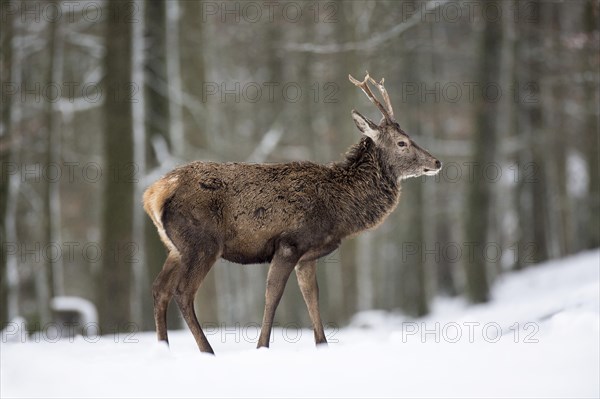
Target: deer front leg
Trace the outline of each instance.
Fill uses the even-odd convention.
[[[321,344],[327,345],[327,341],[325,336],[318,303],[319,292],[316,273],[317,260],[311,260],[313,261],[300,262],[295,268],[299,286],[306,304],[313,327],[315,340],[316,345]]]
[[[296,263],[297,259],[287,254],[292,250],[288,247],[278,252],[273,259],[269,268],[267,279],[265,298],[265,306],[261,332],[258,343],[257,348],[264,347],[269,347],[269,343],[275,312],[282,296],[288,279]]]

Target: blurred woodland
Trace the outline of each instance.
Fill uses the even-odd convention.
[[[599,128],[600,4],[597,0],[551,1],[529,0],[483,1],[276,1],[272,2],[164,0],[23,1],[1,0],[1,47],[0,202],[1,252],[0,323],[21,315],[33,326],[53,321],[52,297],[77,295],[96,304],[102,329],[153,329],[151,284],[167,256],[155,229],[141,207],[142,190],[173,167],[194,160],[265,162],[308,160],[324,163],[337,160],[360,136],[349,115],[353,108],[379,121],[377,110],[346,76],[362,77],[366,69],[377,79],[384,77],[399,122],[416,142],[444,162],[439,176],[405,180],[399,207],[380,228],[344,242],[339,250],[318,261],[323,322],[344,325],[358,311],[374,309],[396,310],[415,317],[427,314],[436,296],[461,296],[475,303],[493,299],[493,282],[505,275],[544,261],[600,246]],[[261,322],[267,266],[229,264],[222,259],[212,270],[196,295],[199,320],[227,325]],[[276,322],[311,326],[301,294],[292,276],[276,316]],[[170,327],[182,326],[176,307],[172,304]]]

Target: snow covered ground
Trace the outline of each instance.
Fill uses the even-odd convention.
[[[252,326],[223,330],[212,329],[207,333],[217,357],[200,354],[188,330],[171,332],[171,349],[156,343],[153,333],[139,333],[129,336],[78,337],[71,341],[50,342],[46,338],[22,343],[17,331],[4,336],[0,345],[0,393],[1,397],[252,397],[600,397],[599,319],[600,307],[600,251],[593,251],[507,275],[494,287],[492,303],[470,307],[459,300],[438,300],[430,316],[412,321],[400,315],[374,311],[358,314],[349,327],[329,331],[329,348],[314,348],[311,331],[280,328],[275,331],[271,349],[254,350],[258,329]]]

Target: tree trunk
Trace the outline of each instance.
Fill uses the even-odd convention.
[[[46,184],[45,201],[44,199],[46,218],[46,239],[48,245],[63,245],[61,225],[60,179],[53,181],[47,179]],[[62,114],[56,101],[48,101],[46,110],[48,134],[46,153],[47,157],[46,164],[49,169],[61,164],[60,154],[61,150],[61,124]],[[58,87],[62,85],[63,78],[64,50],[63,28],[59,22],[50,22],[50,51],[51,57],[48,78],[49,84]],[[65,295],[64,267],[62,255],[55,257],[49,257],[47,266],[49,277],[50,296]]]
[[[147,48],[145,63],[144,89],[145,109],[146,152],[147,161],[146,166],[148,170],[158,166],[160,161],[154,151],[151,142],[159,136],[167,145],[171,144],[169,129],[170,123],[168,82],[165,53],[166,41],[166,6],[164,0],[146,1],[144,12]],[[145,230],[145,257],[150,283],[159,273],[166,259],[166,251],[163,244],[160,240],[154,225],[146,217]],[[175,306],[170,306],[167,313],[169,328],[175,328],[181,327],[181,319]]]
[[[526,37],[517,45],[517,56],[518,60],[517,81],[520,107],[518,118],[518,130],[522,136],[521,140],[522,148],[518,156],[518,168],[516,177],[518,182],[519,220],[520,238],[517,250],[517,261],[515,268],[520,269],[532,263],[537,263],[547,259],[546,233],[547,225],[545,216],[547,212],[544,163],[543,155],[547,145],[543,133],[543,111],[541,105],[540,81],[543,73],[543,60],[538,55],[541,50],[543,37],[540,28],[539,18],[542,7],[546,5],[536,0],[527,4],[528,12],[537,17],[527,24],[518,25],[519,35]]]
[[[146,61],[145,20],[145,0],[136,0],[135,2],[139,17],[133,25],[132,38],[132,62],[131,79],[135,88],[135,95],[132,102],[133,140],[133,156],[136,167],[135,192],[132,212],[133,216],[133,235],[136,244],[135,257],[133,264],[133,278],[131,302],[132,320],[142,329],[152,329],[154,324],[153,319],[153,303],[150,286],[146,256],[145,224],[152,224],[141,206],[141,199],[145,188],[140,178],[146,175],[147,171],[146,164],[146,127],[145,80],[144,68]]]
[[[497,123],[496,119],[498,111],[498,103],[481,94],[477,101],[476,118],[476,130],[474,140],[473,169],[473,179],[469,188],[466,231],[468,251],[468,257],[465,262],[467,287],[469,297],[472,302],[477,303],[486,302],[489,298],[489,285],[485,249],[490,237],[489,230],[489,225],[493,188],[492,183],[484,174],[485,167],[496,161],[497,133]],[[480,55],[480,76],[479,81],[482,86],[499,81],[500,75],[502,40],[502,22],[499,18],[496,22],[485,18],[483,36],[479,49]]]
[[[15,209],[18,186],[20,180],[18,174],[9,174],[7,169],[16,164],[19,146],[15,132],[13,102],[16,100],[12,97],[7,101],[3,101],[0,105],[1,112],[0,139],[0,162],[1,166],[0,185],[0,229],[2,246],[0,253],[0,327],[18,314],[17,296],[18,280],[16,256],[13,251],[8,251],[5,244],[16,243]],[[13,59],[13,18],[6,16],[0,28],[0,39],[1,57],[0,70],[2,74],[2,84],[9,82],[18,83],[18,72],[13,75],[13,70],[16,64]],[[0,7],[4,10],[11,6],[11,0],[1,0]]]
[[[399,267],[399,278],[394,280],[400,285],[399,304],[403,311],[412,316],[419,317],[428,313],[428,303],[426,290],[424,252],[423,207],[423,190],[424,178],[409,179],[402,182],[402,199],[397,212],[397,217],[402,219],[402,223],[395,223],[394,231],[399,232],[391,236],[401,238],[392,240],[399,254],[398,264],[387,267]],[[412,112],[403,112],[404,117],[402,123],[409,135],[421,136],[420,107],[421,109],[420,99],[413,98],[401,106],[408,108]],[[407,82],[420,82],[425,76],[420,73],[422,60],[418,51],[411,51],[409,56],[405,58],[403,77]],[[422,33],[417,26],[417,31],[413,32],[414,36],[418,40]]]
[[[180,27],[181,81],[184,92],[192,101],[183,101],[186,105],[183,111],[183,121],[184,135],[186,142],[192,144],[192,149],[200,148],[208,150],[209,139],[206,130],[206,111],[202,106],[202,91],[206,80],[205,67],[205,50],[202,45],[208,39],[204,36],[203,7],[202,1],[184,1],[180,3],[181,19]]]
[[[451,210],[448,205],[451,200],[451,195],[444,185],[448,183],[442,178],[438,180],[431,180],[427,182],[424,188],[429,203],[426,208],[433,210],[424,214],[424,221],[427,232],[425,236],[425,244],[434,249],[435,254],[426,258],[424,264],[434,277],[433,282],[435,288],[434,292],[449,296],[457,295],[457,291],[454,274],[457,263],[449,258],[445,250],[452,241]],[[444,114],[435,111],[437,104],[429,105],[426,110],[433,122],[429,137],[440,138],[448,137],[448,129]],[[449,29],[446,24],[430,24],[432,44],[434,48],[448,48]],[[431,77],[430,81],[438,81],[446,76],[445,57],[439,52],[433,51],[430,58]],[[449,159],[441,159],[442,163],[453,161]]]
[[[588,210],[586,234],[585,241],[582,246],[587,249],[600,247],[600,157],[598,152],[600,148],[598,102],[598,83],[589,77],[584,84],[584,91],[586,108],[584,129],[585,133],[587,154],[586,154],[589,186],[588,191]],[[583,25],[589,41],[593,43],[593,37],[600,29],[599,22],[600,6],[597,1],[588,0],[585,8]],[[594,73],[597,79],[598,65],[597,46],[594,50],[594,44],[590,44],[591,49],[587,50],[584,62],[584,67],[590,74]]]
[[[207,115],[205,106],[202,102],[202,90],[206,80],[204,67],[205,49],[202,45],[205,40],[204,33],[204,26],[202,10],[202,2],[196,1],[182,1],[180,5],[181,18],[180,29],[180,39],[179,43],[181,58],[181,85],[186,95],[185,106],[182,111],[183,125],[185,142],[190,144],[194,150],[202,149],[205,154],[211,154],[210,142],[212,142],[207,131]],[[198,318],[201,323],[213,323],[218,320],[217,309],[217,296],[215,278],[215,273],[212,269],[203,281],[196,297],[195,304]],[[197,154],[187,154],[191,157],[197,158]]]
[[[106,51],[104,62],[105,71],[104,90],[106,96],[104,106],[105,134],[105,174],[102,217],[103,262],[99,287],[99,309],[100,325],[104,331],[125,329],[130,320],[130,299],[131,263],[135,258],[135,244],[133,240],[133,219],[132,215],[135,177],[133,150],[133,136],[131,71],[132,51],[131,45],[132,31],[132,22],[127,19],[133,3],[116,0],[109,0],[107,4]]]
[[[179,36],[179,24],[181,12],[178,0],[176,1],[166,1],[166,65],[168,78],[167,83],[168,87],[169,105],[169,133],[171,140],[171,148],[172,154],[178,157],[183,157],[185,149],[186,140],[184,135],[183,116],[183,104],[181,74],[181,56]]]
[[[544,112],[544,137],[546,141],[543,167],[546,179],[546,213],[545,217],[548,258],[558,258],[565,255],[565,230],[564,226],[566,217],[566,150],[569,137],[565,132],[565,121],[567,117],[563,112],[567,107],[564,101],[565,95],[564,84],[561,80],[556,78],[564,68],[566,57],[562,51],[561,34],[561,17],[565,14],[561,4],[549,3],[544,10],[545,14],[542,16],[544,37],[551,39],[545,41],[543,51],[554,54],[550,62],[545,63],[547,76],[540,84],[542,93],[548,93],[540,98],[543,109],[550,112]]]
[[[171,145],[169,134],[169,101],[168,82],[165,51],[166,45],[165,39],[166,35],[166,8],[164,0],[146,1],[144,13],[147,24],[145,24],[146,31],[147,51],[145,62],[145,85],[146,125],[148,160],[148,167],[155,167],[158,163],[151,147],[151,139],[157,135],[162,136],[168,145]]]

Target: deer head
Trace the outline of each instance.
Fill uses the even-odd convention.
[[[352,117],[356,125],[362,134],[370,138],[378,147],[382,149],[388,163],[395,171],[400,179],[425,175],[436,175],[441,168],[441,162],[424,149],[418,146],[400,126],[395,120],[393,111],[389,96],[384,86],[384,78],[379,82],[375,81],[366,71],[366,75],[362,82],[349,75],[349,79],[353,84],[362,89],[372,103],[376,105],[383,117],[378,125],[355,110],[352,110]],[[370,89],[369,83],[377,87],[384,101],[384,105],[379,101]]]

